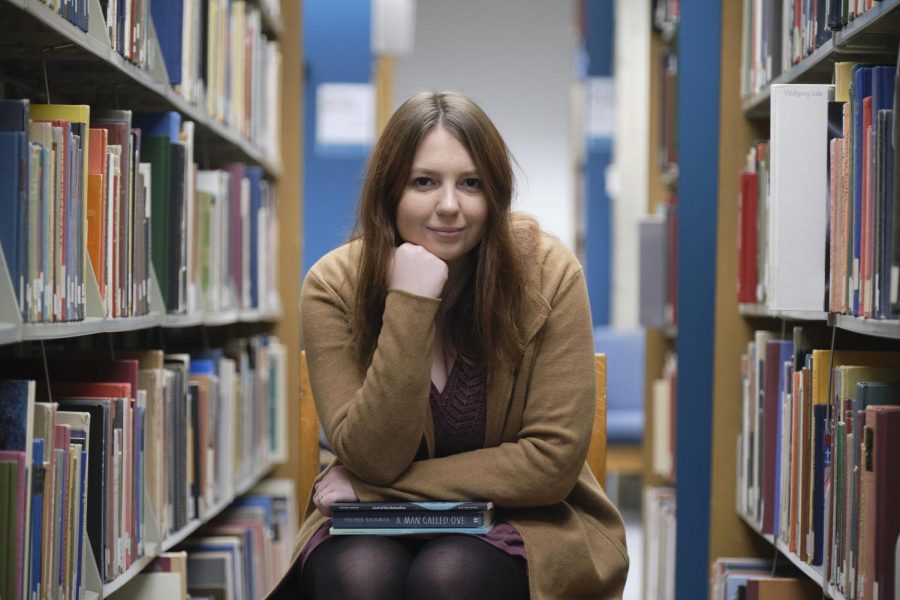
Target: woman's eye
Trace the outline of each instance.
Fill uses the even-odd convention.
[[[462,183],[463,187],[471,189],[481,189],[481,181],[477,178],[465,178]]]
[[[431,179],[427,177],[417,177],[412,180],[413,187],[420,188],[425,188],[429,187],[432,183]]]

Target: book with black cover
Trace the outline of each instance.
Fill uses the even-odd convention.
[[[493,503],[489,502],[381,502],[335,503],[332,507],[333,512],[331,534],[364,534],[368,532],[389,535],[399,535],[418,532],[453,531],[480,534],[486,533],[493,526]]]

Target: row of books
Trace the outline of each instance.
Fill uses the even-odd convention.
[[[675,469],[676,429],[675,425],[676,411],[677,376],[677,356],[671,352],[666,358],[661,377],[653,381],[651,397],[653,416],[652,447],[651,468],[653,473],[669,482],[675,482]]]
[[[277,229],[274,193],[260,167],[231,162],[224,170],[199,171],[194,159],[194,124],[173,113],[133,113],[127,110],[91,111],[87,105],[37,105],[24,100],[0,100],[0,206],[10,218],[0,224],[0,241],[22,314],[26,322],[75,321],[85,319],[87,268],[92,270],[106,317],[140,316],[149,313],[153,266],[166,309],[174,314],[201,310],[268,309],[277,306],[274,259],[277,255]]]
[[[274,156],[279,148],[280,82],[281,57],[278,43],[270,40],[263,34],[261,13],[257,5],[241,0],[155,0],[152,5],[153,18],[170,82],[179,94],[191,103],[205,108],[210,117],[225,124]]]
[[[666,203],[660,205],[656,213],[643,218],[638,225],[640,277],[639,282],[640,305],[639,310],[639,322],[643,327],[659,329],[673,328],[677,325],[678,221],[677,198],[673,194]]]
[[[747,164],[740,174],[737,301],[764,304],[775,310],[825,311],[867,317],[890,318],[900,310],[899,274],[900,236],[894,233],[900,226],[900,185],[894,184],[900,169],[893,147],[900,135],[900,124],[894,120],[895,105],[900,99],[900,77],[895,66],[874,66],[835,63],[836,85],[790,84],[772,86],[770,141],[756,142],[748,155]]]
[[[648,600],[675,600],[676,530],[676,491],[674,487],[648,486],[643,489],[643,529],[645,533],[644,546],[644,598]]]
[[[89,0],[40,0],[45,4],[66,20],[85,32],[88,32],[89,18]]]
[[[742,360],[743,426],[738,442],[738,510],[764,534],[772,534],[802,561],[821,567],[826,579],[849,598],[878,598],[894,586],[895,545],[900,534],[900,520],[894,508],[900,504],[900,472],[895,459],[900,451],[900,352],[889,352],[817,349],[803,328],[795,327],[791,340],[777,340],[770,332],[757,331]]]
[[[277,156],[280,145],[279,117],[281,56],[278,42],[267,38],[262,32],[262,17],[257,3],[233,0],[101,0],[100,6],[110,47],[127,60],[142,68],[151,68],[151,26],[156,35],[169,82],[180,95],[193,104],[206,110],[212,119],[225,124],[265,151],[271,157]],[[63,17],[87,33],[90,17],[88,0],[42,0]],[[270,14],[280,14],[277,3],[267,2]]]
[[[794,577],[784,572],[788,570],[781,565],[773,565],[772,560],[744,557],[720,557],[710,564],[710,591],[709,596],[711,600],[819,600],[822,596],[822,589],[805,577]]]
[[[743,14],[741,82],[741,97],[757,95],[782,73],[826,43],[832,36],[832,30],[828,28],[829,16],[825,0],[743,0]]]
[[[78,598],[84,586],[86,569],[95,569],[100,581],[111,582],[141,557],[154,552],[167,536],[184,528],[193,519],[206,518],[213,507],[234,496],[237,487],[258,472],[259,467],[285,458],[285,428],[285,349],[273,338],[262,336],[231,341],[224,349],[167,354],[159,350],[120,353],[116,361],[101,357],[51,358],[47,361],[48,386],[42,359],[5,359],[0,369],[0,376],[13,378],[2,383],[0,438],[3,461],[10,463],[2,493],[16,522],[0,545],[9,553],[0,574],[0,589],[13,590],[3,598],[48,597]]]
[[[111,597],[133,600],[157,600],[161,598],[202,599],[231,598],[235,600],[261,598],[274,587],[279,577],[289,569],[293,538],[297,531],[293,481],[281,479],[268,479],[258,484],[247,494],[238,498],[216,519],[180,545],[178,550],[162,553],[141,573],[133,578]]]
[[[468,501],[450,502],[374,502],[336,503],[332,505],[332,522],[330,530],[331,535],[398,535],[436,533],[460,533],[484,535],[493,527],[494,506],[492,502]]]

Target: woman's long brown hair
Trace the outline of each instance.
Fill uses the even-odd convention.
[[[481,182],[488,209],[483,240],[471,251],[474,268],[459,299],[445,317],[444,332],[455,348],[458,356],[466,362],[486,362],[490,369],[502,364],[513,365],[518,361],[523,343],[520,325],[524,313],[525,283],[521,256],[515,241],[510,209],[514,190],[514,178],[509,150],[493,123],[475,103],[460,94],[429,92],[411,97],[393,114],[373,150],[361,194],[354,239],[361,239],[361,258],[356,289],[356,309],[352,315],[355,351],[361,367],[366,368],[371,362],[381,328],[393,250],[403,242],[396,229],[397,206],[407,184],[417,148],[425,135],[436,127],[442,127],[456,138],[470,154]]]

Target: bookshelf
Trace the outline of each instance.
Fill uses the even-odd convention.
[[[882,62],[895,63],[900,22],[900,1],[886,0],[872,4],[873,8],[849,23],[813,52],[785,70],[758,93],[747,98],[741,98],[741,36],[743,16],[741,2],[721,2],[721,22],[715,28],[722,34],[717,101],[719,134],[715,157],[710,160],[717,182],[715,217],[717,225],[714,322],[715,350],[709,369],[714,381],[711,406],[707,409],[712,420],[711,464],[708,471],[703,465],[693,467],[698,475],[709,481],[709,511],[707,515],[709,550],[705,566],[718,557],[733,556],[771,557],[774,549],[823,590],[823,597],[844,599],[842,595],[823,579],[822,571],[790,551],[776,535],[760,533],[753,519],[736,511],[736,444],[741,426],[741,354],[745,352],[754,330],[770,330],[777,339],[788,325],[799,325],[816,333],[816,337],[828,339],[836,332],[853,332],[853,336],[837,336],[852,341],[853,347],[884,348],[900,337],[900,322],[830,314],[823,311],[771,311],[761,304],[738,304],[735,292],[737,277],[738,250],[734,234],[738,229],[739,213],[737,199],[740,195],[738,173],[746,162],[746,151],[756,140],[769,138],[771,85],[783,83],[831,83],[836,61]]]
[[[832,38],[810,55],[773,80],[762,92],[742,101],[743,109],[748,118],[767,119],[769,114],[770,85],[784,83],[826,82],[831,80],[834,62],[863,55],[870,60],[886,59],[892,62],[896,59],[890,44],[891,34],[895,34],[900,26],[900,0],[882,0],[862,15],[849,23],[842,29],[834,33]]]
[[[122,107],[139,112],[175,111],[194,124],[194,161],[205,169],[236,161],[258,166],[279,196],[277,228],[281,251],[275,256],[277,297],[261,299],[258,308],[236,308],[218,311],[200,309],[184,314],[167,313],[156,274],[150,265],[147,315],[114,318],[107,316],[89,256],[84,257],[85,318],[74,322],[24,323],[6,260],[0,248],[0,351],[5,356],[23,356],[35,350],[34,342],[51,342],[55,351],[75,355],[83,349],[100,349],[105,343],[125,352],[157,346],[151,339],[166,341],[165,329],[180,340],[190,340],[206,349],[210,338],[275,333],[284,348],[284,381],[278,381],[287,400],[284,422],[298,422],[299,377],[291,365],[299,362],[299,319],[295,311],[283,307],[298,307],[300,287],[301,175],[301,78],[285,75],[301,72],[300,3],[275,0],[248,0],[246,6],[259,8],[261,32],[279,43],[284,57],[278,78],[283,82],[278,116],[286,132],[278,146],[265,145],[261,136],[251,140],[248,127],[242,130],[210,115],[203,104],[187,101],[170,83],[152,19],[146,41],[151,64],[144,69],[113,50],[99,0],[85,0],[90,16],[84,32],[39,0],[0,0],[0,98],[32,98],[33,102],[82,103],[101,108]],[[295,435],[283,435],[286,449],[267,449],[269,459],[254,461],[252,471],[234,484],[233,489],[210,506],[201,505],[200,514],[161,540],[149,509],[143,524],[145,553],[114,579],[104,584],[94,561],[90,541],[85,537],[82,598],[121,598],[121,591],[159,555],[177,547],[225,511],[236,500],[273,475],[290,477],[295,487],[299,468],[299,446]],[[145,491],[142,502],[150,505]]]

